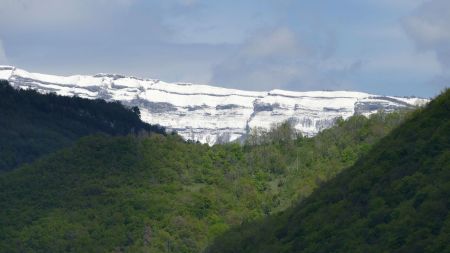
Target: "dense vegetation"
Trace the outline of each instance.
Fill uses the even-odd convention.
[[[130,109],[123,107],[119,102],[109,103],[102,100],[92,100],[59,96],[53,94],[43,95],[31,90],[15,90],[5,81],[0,80],[0,172],[14,168],[21,164],[32,161],[39,157],[71,144],[80,137],[100,132],[112,135],[125,135],[132,132],[136,133],[142,131],[163,133],[165,129],[143,123],[139,118],[139,111],[135,108]]]
[[[368,151],[372,145],[404,120],[406,113],[385,114],[380,112],[369,119],[362,116],[355,116],[346,121],[340,120],[336,127],[325,131],[313,138],[298,137],[288,124],[283,124],[269,132],[255,130],[245,145],[235,144],[218,145],[211,147],[202,144],[185,142],[176,135],[163,136],[158,134],[117,137],[102,135],[85,137],[72,146],[59,151],[33,163],[0,175],[0,250],[7,252],[201,252],[212,240],[232,227],[274,214],[307,196],[319,185],[323,184]]]
[[[260,221],[247,223],[228,232],[217,238],[207,252],[244,252],[248,253],[255,252],[406,252],[450,252],[450,90],[448,90],[417,113],[377,144],[374,148],[351,167],[324,184],[309,197],[296,206],[283,212]]]

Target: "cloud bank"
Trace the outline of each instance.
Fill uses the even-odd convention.
[[[434,53],[436,58],[440,64],[442,70],[441,75],[437,76],[433,81],[433,83],[441,86],[449,86],[450,80],[450,1],[446,0],[433,0],[423,4],[411,15],[404,20],[404,27],[407,33],[413,40],[418,50],[423,51],[428,51]]]
[[[339,88],[345,87],[345,77],[359,69],[361,62],[345,62],[333,58],[336,41],[332,34],[326,32],[319,41],[307,41],[286,26],[273,29],[255,34],[242,44],[238,48],[231,56],[214,68],[212,82],[225,85],[245,84],[252,89],[265,90],[277,88],[288,89],[301,89],[306,90],[310,89]]]
[[[100,72],[109,72],[174,81],[204,83],[242,89],[257,90],[268,90],[278,88],[296,90],[349,89],[393,95],[434,95],[440,86],[432,86],[425,82],[442,70],[440,76],[435,78],[435,83],[442,83],[448,76],[449,59],[448,54],[448,0],[433,0],[421,5],[426,0],[372,0],[362,1],[346,0],[329,2],[308,0],[304,1],[284,0],[213,1],[193,0],[0,0],[0,36],[7,50],[0,48],[0,61],[33,71],[66,75],[75,74],[94,74]],[[399,20],[420,5],[418,9],[404,20],[402,28]],[[411,38],[415,43],[419,53],[412,47]]]

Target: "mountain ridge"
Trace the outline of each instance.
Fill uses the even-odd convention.
[[[138,106],[141,111],[142,120],[152,124],[158,124],[168,129],[177,131],[183,138],[210,144],[233,141],[241,138],[247,134],[251,128],[260,127],[268,130],[272,125],[286,121],[290,121],[298,131],[307,136],[313,136],[323,129],[331,127],[337,118],[347,118],[355,114],[369,115],[380,110],[391,111],[403,108],[411,108],[427,103],[429,99],[385,96],[353,91],[308,91],[304,92],[288,91],[276,89],[268,91],[249,91],[189,83],[170,83],[159,80],[133,77],[117,74],[107,74],[103,73],[90,76],[83,75],[61,76],[33,73],[11,66],[0,66],[0,79],[6,79],[16,88],[37,90],[42,93],[54,92],[60,95],[75,96],[93,99],[100,98],[109,101],[119,101],[128,106]]]

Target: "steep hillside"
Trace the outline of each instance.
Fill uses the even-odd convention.
[[[164,129],[144,123],[139,119],[137,112],[123,107],[119,102],[109,103],[102,100],[91,100],[74,97],[64,97],[53,94],[43,95],[31,90],[15,90],[5,81],[0,81],[0,172],[14,168],[21,164],[32,161],[39,157],[71,144],[80,137],[96,133],[105,133],[113,135],[124,135],[142,131],[164,133]]]
[[[340,117],[345,119],[355,114],[369,115],[381,110],[391,112],[397,109],[413,108],[426,103],[429,99],[393,97],[350,91],[319,91],[297,92],[278,90],[256,92],[222,88],[206,85],[179,83],[169,83],[158,80],[137,78],[114,74],[109,74],[61,76],[32,73],[18,68],[7,66],[0,66],[0,78],[7,79],[16,88],[32,89],[43,93],[54,92],[60,95],[75,96],[92,99],[100,98],[109,101],[119,101],[126,105],[139,107],[141,111],[143,120],[152,124],[159,124],[170,130],[175,130],[186,139],[212,144],[236,140],[246,135],[251,128],[261,127],[267,130],[274,124],[279,124],[285,121],[290,121],[296,129],[306,136],[312,136],[324,129],[331,127],[336,119]]]
[[[305,198],[317,187],[353,162],[406,117],[403,113],[385,114],[379,113],[368,119],[362,116],[356,116],[344,121],[312,138],[290,139],[294,133],[287,123],[269,132],[255,132],[245,145],[232,144],[212,146],[183,142],[178,135],[162,135],[114,137],[104,135],[85,137],[72,146],[48,156],[34,163],[0,175],[0,251],[8,252],[200,252],[216,237],[231,227],[276,213],[290,205],[299,198]]]
[[[295,207],[289,209],[282,213],[261,221],[246,224],[220,236],[206,252],[244,252],[248,253],[285,252],[450,252],[450,89],[432,101],[425,109],[417,112],[407,121],[380,142],[366,155],[350,168],[323,185],[308,198]]]

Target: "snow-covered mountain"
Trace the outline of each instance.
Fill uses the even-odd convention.
[[[60,95],[75,96],[92,99],[101,98],[109,101],[114,100],[119,101],[126,105],[140,107],[142,120],[152,124],[159,124],[170,130],[175,130],[185,138],[210,144],[235,140],[246,134],[250,129],[255,127],[270,128],[271,125],[288,120],[300,131],[305,135],[311,136],[326,128],[332,126],[336,118],[340,117],[347,118],[356,113],[367,115],[374,113],[381,109],[391,111],[400,108],[407,108],[422,105],[429,100],[418,98],[406,98],[374,95],[360,92],[342,91],[321,91],[299,92],[276,90],[261,92],[237,90],[204,85],[185,83],[169,83],[152,79],[144,79],[113,74],[61,76],[32,73],[10,66],[0,66],[0,79],[6,79],[16,88],[33,89],[43,93],[54,92]]]

